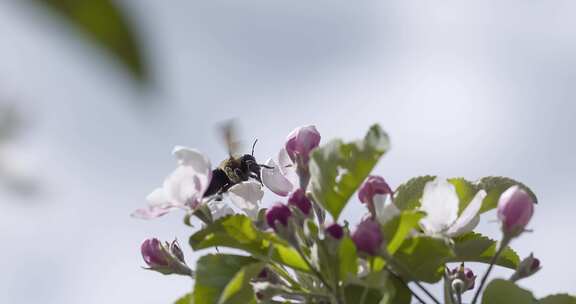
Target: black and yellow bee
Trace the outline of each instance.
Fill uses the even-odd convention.
[[[254,156],[254,150],[257,140],[252,144],[252,153],[239,156],[235,156],[234,152],[239,143],[235,140],[233,124],[229,122],[222,127],[225,141],[228,149],[229,157],[223,161],[221,163],[218,168],[217,168],[212,171],[212,178],[208,187],[203,197],[208,197],[214,195],[220,195],[226,192],[233,186],[244,181],[247,181],[252,178],[256,180],[262,184],[261,175],[261,167],[270,168],[269,166],[258,164]]]

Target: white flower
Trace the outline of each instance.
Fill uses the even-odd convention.
[[[478,191],[472,200],[458,217],[459,199],[455,187],[445,179],[436,178],[436,179],[427,183],[424,188],[421,203],[421,210],[427,213],[426,217],[421,220],[420,224],[425,233],[431,235],[443,234],[450,237],[454,237],[471,231],[476,227],[479,221],[479,216],[478,212],[486,195],[484,190]]]
[[[178,166],[165,180],[162,187],[156,189],[147,196],[148,206],[137,210],[132,213],[133,217],[148,219],[159,217],[175,209],[182,209],[190,212],[196,209],[202,202],[204,194],[209,186],[212,175],[211,167],[208,158],[197,150],[183,147],[175,147],[173,153],[178,162]],[[252,218],[256,218],[261,200],[264,194],[259,183],[251,181],[246,181],[233,186],[226,192],[232,203]],[[212,201],[207,204],[214,219],[233,213],[233,209],[221,202]]]
[[[218,220],[218,219],[235,213],[233,209],[225,203],[221,201],[217,201],[213,200],[209,202],[208,201],[207,205],[211,213],[213,221],[214,220]]]
[[[400,214],[400,210],[396,207],[392,200],[392,195],[388,194],[376,194],[373,198],[376,220],[382,225],[383,225],[395,217]]]
[[[173,154],[177,160],[178,166],[165,180],[162,187],[156,189],[147,196],[148,206],[135,211],[132,216],[145,219],[155,218],[163,215],[174,209],[194,210],[200,203],[205,192],[209,185],[211,178],[211,168],[209,159],[198,151],[193,149],[178,146],[173,149]]]
[[[248,216],[254,220],[256,219],[258,214],[259,206],[263,197],[264,193],[260,184],[256,182],[250,181],[245,181],[237,184],[231,187],[228,191],[228,195],[230,199],[233,204],[244,212]]]
[[[262,167],[262,172],[261,172],[263,184],[273,192],[281,196],[286,196],[295,189],[299,188],[299,179],[296,172],[296,167],[288,155],[286,149],[283,149],[279,152],[277,161],[271,158],[267,160],[266,165],[274,168],[272,169]]]

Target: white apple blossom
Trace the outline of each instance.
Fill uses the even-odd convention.
[[[486,191],[482,190],[478,191],[468,205],[458,217],[459,201],[455,186],[444,179],[437,178],[427,183],[424,188],[421,200],[421,210],[426,212],[427,215],[420,221],[420,225],[426,234],[433,235],[437,235],[441,234],[450,237],[454,237],[472,231],[477,225],[479,221],[479,216],[478,212],[486,195]]]
[[[262,170],[262,181],[265,186],[275,193],[281,196],[286,196],[295,189],[299,188],[299,179],[296,172],[296,167],[290,158],[285,148],[280,150],[277,160],[271,158],[267,160],[266,165],[273,168],[271,169],[263,167]]]
[[[178,166],[165,180],[162,187],[155,189],[147,196],[148,206],[135,211],[132,216],[145,219],[152,219],[163,215],[174,209],[179,209],[192,210],[198,206],[210,182],[211,176],[211,168],[209,159],[198,150],[177,146],[172,152],[177,160]]]
[[[202,202],[205,192],[209,186],[212,175],[211,165],[209,159],[202,153],[194,149],[177,146],[173,149],[173,154],[177,160],[178,166],[165,180],[162,186],[154,190],[147,197],[148,206],[139,209],[132,213],[133,217],[145,219],[152,219],[163,215],[175,209],[182,209],[190,212],[196,209]],[[263,196],[263,192],[259,183],[249,181],[237,184],[231,187],[228,191],[228,195],[231,201],[240,209],[250,216],[255,216],[258,211],[258,206]],[[213,214],[213,218],[217,218],[229,214],[232,209],[228,206],[221,205],[221,202],[215,202],[208,205]]]

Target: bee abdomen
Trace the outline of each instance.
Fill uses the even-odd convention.
[[[221,191],[226,185],[230,183],[230,181],[228,177],[224,171],[220,168],[217,168],[212,171],[212,177],[209,185],[207,190],[205,191],[204,196],[205,197],[211,196]]]

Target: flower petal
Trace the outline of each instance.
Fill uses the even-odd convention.
[[[381,225],[383,225],[396,216],[400,214],[400,210],[396,207],[392,201],[392,196],[389,194],[377,194],[373,196],[373,201],[375,209],[376,218]]]
[[[258,211],[259,204],[263,197],[264,193],[262,189],[260,184],[256,182],[249,181],[237,184],[231,187],[228,191],[229,196],[232,203],[247,214],[251,219],[256,219]]]
[[[172,153],[177,160],[179,165],[188,166],[193,167],[195,171],[200,172],[209,172],[211,167],[209,159],[203,154],[197,150],[181,146],[175,146]]]
[[[173,153],[178,161],[179,166],[165,180],[163,185],[164,191],[168,201],[177,204],[186,205],[193,208],[199,203],[209,185],[211,177],[210,162],[204,155],[197,151],[192,149],[181,147],[175,147]]]
[[[221,201],[216,201],[212,200],[207,204],[210,211],[212,215],[213,220],[217,220],[225,216],[230,215],[235,213],[233,209],[225,203]]]
[[[150,205],[146,207],[135,210],[131,215],[133,217],[147,220],[156,218],[164,215],[168,213],[174,209],[178,208],[177,206],[170,204],[165,204],[161,205]]]
[[[282,173],[292,184],[296,188],[300,186],[298,174],[297,174],[295,165],[290,158],[285,148],[284,148],[279,151],[278,156],[278,162],[280,170]]]
[[[273,169],[263,168],[261,173],[262,177],[262,181],[265,186],[275,193],[281,196],[286,196],[292,191],[294,187],[290,180],[287,179],[282,173],[279,165],[275,163],[273,159],[268,159],[266,165],[273,167]]]
[[[163,188],[157,188],[151,192],[146,198],[146,201],[151,205],[160,205],[165,204],[170,202],[170,200],[167,195]]]
[[[451,227],[448,229],[447,234],[452,237],[456,236],[472,231],[477,225],[479,221],[479,217],[478,212],[480,209],[483,201],[487,194],[485,190],[479,190],[471,201]]]
[[[444,179],[436,178],[436,179],[427,183],[424,188],[421,203],[421,209],[427,213],[427,216],[420,221],[421,226],[427,233],[432,234],[441,233],[454,223],[458,215],[459,201],[455,188],[453,185]]]

